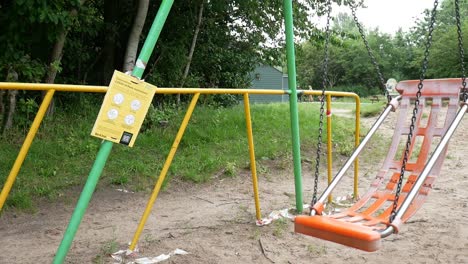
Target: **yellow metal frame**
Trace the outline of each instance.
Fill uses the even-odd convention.
[[[152,208],[156,200],[171,164],[183,135],[190,119],[194,110],[200,95],[200,93],[196,93],[193,97],[183,120],[177,134],[170,151],[151,195],[141,219],[130,246],[130,250],[134,250],[137,242],[140,236]]]
[[[326,100],[327,122],[327,172],[328,184],[332,181],[332,141],[332,110],[331,106],[332,96],[341,97],[353,97],[355,101],[355,147],[359,146],[360,140],[360,99],[358,95],[353,93],[341,92],[327,91],[325,92]],[[355,200],[359,197],[358,190],[358,183],[359,161],[357,157],[354,163],[354,175],[353,194]],[[302,94],[309,95],[321,95],[322,91],[316,91],[304,90]],[[332,200],[332,195],[327,198],[330,203]]]
[[[46,112],[49,106],[55,92],[55,89],[49,89],[46,94],[40,106],[26,137],[23,143],[18,155],[8,176],[4,186],[0,194],[0,211],[1,211],[14,183],[27,154],[43,119]]]
[[[254,145],[250,111],[249,94],[257,94],[280,95],[288,94],[290,91],[265,89],[214,89],[210,88],[206,89],[202,88],[157,88],[155,94],[194,94],[190,104],[172,146],[152,193],[131,244],[130,249],[134,249],[148,217],[155,202],[178,147],[180,141],[183,135],[194,110],[200,94],[236,94],[243,95],[247,134],[254,195],[256,214],[256,219],[260,221],[261,215],[258,188]],[[0,194],[0,210],[1,210],[13,185],[39,127],[42,120],[55,92],[93,92],[104,93],[108,90],[106,86],[71,85],[57,84],[8,83],[7,83],[0,83],[0,89],[9,90],[26,90],[47,91],[46,95],[39,109],[7,179],[5,184]],[[327,113],[331,113],[331,97],[350,97],[354,98],[356,103],[355,142],[356,147],[359,143],[360,125],[360,97],[353,93],[328,91],[325,92],[327,104]],[[332,172],[332,148],[331,115],[327,114],[327,139],[328,181],[331,182]],[[354,196],[358,198],[358,161],[356,158],[354,169]],[[321,95],[321,91],[299,90],[298,93],[308,95]]]
[[[253,134],[251,118],[250,103],[248,94],[244,94],[243,98],[244,100],[244,110],[245,114],[246,126],[248,141],[249,149],[250,165],[252,177],[254,195],[256,214],[256,219],[259,220],[261,219],[261,214],[259,198],[258,185],[257,171],[256,166],[255,152],[254,147]]]

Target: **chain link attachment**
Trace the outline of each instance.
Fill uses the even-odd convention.
[[[390,103],[392,99],[387,89],[387,86],[382,73],[375,57],[365,36],[363,28],[357,17],[356,12],[356,8],[357,8],[354,3],[350,3],[350,6],[354,22],[358,28],[361,37],[364,43],[367,50],[367,52],[376,71],[382,87],[384,94],[387,99],[387,103]]]
[[[416,94],[416,98],[414,103],[414,107],[405,148],[405,150],[401,168],[400,175],[397,185],[397,189],[395,195],[392,211],[389,218],[389,222],[392,223],[395,219],[397,212],[398,202],[401,191],[403,179],[405,174],[406,166],[409,156],[409,151],[412,141],[415,125],[416,120],[416,116],[419,110],[420,99],[421,95],[421,91],[423,88],[423,82],[425,78],[428,64],[429,51],[432,44],[432,38],[434,27],[438,2],[438,0],[435,0],[433,9],[431,13],[431,17],[428,34],[427,41],[425,45],[424,59],[423,60],[421,73],[418,85],[418,90]]]
[[[320,108],[319,129],[317,143],[317,148],[315,164],[314,184],[313,197],[311,203],[311,207],[312,209],[317,201],[318,183],[319,175],[320,167],[319,169],[320,163],[322,143],[323,124],[324,114],[325,92],[326,87],[328,84],[328,75],[329,53],[330,31],[331,9],[332,11],[330,0],[327,0],[327,12],[326,33],[324,49],[324,60],[322,66],[322,70],[323,74],[322,79],[322,90],[320,102]],[[313,210],[311,209],[311,214]]]
[[[468,101],[468,91],[466,85],[467,85],[466,78],[465,58],[464,51],[462,32],[461,25],[460,15],[459,0],[455,0],[455,7],[456,19],[458,38],[458,45],[460,58],[460,62],[462,75],[462,94],[461,99],[464,104]]]

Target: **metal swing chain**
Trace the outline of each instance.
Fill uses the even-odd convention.
[[[311,207],[316,203],[317,199],[317,194],[319,174],[319,169],[321,152],[322,142],[323,119],[324,115],[325,88],[328,82],[328,73],[329,53],[330,31],[331,7],[330,0],[327,0],[327,15],[326,30],[326,34],[324,50],[324,60],[322,66],[323,75],[322,82],[322,91],[320,103],[321,103],[320,112],[319,127],[317,147],[315,168],[314,185],[313,197],[311,203]]]
[[[353,17],[353,19],[355,23],[358,28],[359,32],[367,50],[368,54],[371,59],[371,61],[378,75],[378,77],[381,83],[384,94],[387,99],[387,100],[389,104],[392,99],[392,98],[386,88],[386,86],[384,78],[376,59],[373,53],[365,36],[364,31],[357,17],[356,12],[356,6],[352,3],[351,2],[350,6]]]
[[[455,6],[456,20],[457,26],[458,40],[460,59],[461,68],[462,72],[462,96],[461,98],[463,102],[467,102],[468,98],[468,91],[466,85],[467,85],[466,78],[466,71],[464,59],[465,59],[462,34],[460,17],[459,0],[455,0]]]
[[[409,150],[412,140],[416,119],[416,115],[418,112],[419,102],[420,104],[421,91],[423,88],[423,82],[425,78],[426,73],[428,64],[429,51],[432,44],[432,36],[434,28],[435,21],[437,8],[438,4],[438,0],[435,0],[433,9],[431,13],[431,18],[428,35],[427,41],[425,45],[425,49],[423,62],[422,69],[420,77],[418,86],[418,90],[416,94],[416,98],[414,104],[413,114],[411,119],[411,123],[409,129],[408,138],[407,136],[406,146],[402,163],[401,169],[394,200],[393,205],[392,211],[389,218],[390,223],[392,223],[396,217],[399,197],[401,192],[402,184],[404,176],[409,155]]]

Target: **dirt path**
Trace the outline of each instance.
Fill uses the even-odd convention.
[[[373,253],[367,253],[302,235],[293,233],[293,223],[289,221],[279,221],[265,227],[257,227],[254,222],[255,216],[250,175],[246,171],[236,178],[222,178],[213,180],[210,184],[192,186],[187,183],[172,183],[170,188],[159,197],[141,238],[139,257],[152,257],[168,253],[177,248],[183,249],[191,254],[172,257],[167,263],[383,263],[468,263],[468,227],[465,222],[468,217],[468,163],[464,159],[468,150],[468,145],[463,137],[468,128],[468,118],[465,118],[452,140],[442,173],[424,206],[402,229],[401,233],[384,239],[382,249]],[[130,241],[149,197],[148,193],[125,193],[110,189],[98,189],[84,218],[67,258],[67,263],[115,263],[105,252],[126,248],[125,244]],[[42,204],[34,215],[9,211],[0,216],[0,263],[50,263],[59,244],[76,201],[77,192],[73,192],[62,202]],[[294,187],[291,169],[279,170],[272,164],[268,172],[260,176],[261,210],[265,216],[273,210],[294,206]],[[306,201],[310,198],[312,185],[311,168],[304,164]],[[371,174],[377,165],[362,161],[361,168],[364,174]],[[371,176],[363,176],[361,186],[364,190]],[[385,124],[383,129],[392,131],[391,125]]]

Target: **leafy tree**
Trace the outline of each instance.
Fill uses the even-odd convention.
[[[461,72],[460,67],[460,60],[458,46],[458,37],[455,16],[455,9],[454,0],[446,0],[441,3],[437,12],[432,46],[430,50],[429,65],[428,64],[427,78],[438,78],[459,77]],[[429,26],[430,16],[430,10],[426,10],[422,19],[418,20],[417,26],[411,30],[411,37],[415,46],[415,57],[413,63],[418,65],[418,79],[424,52],[423,44],[427,37],[427,30]],[[464,48],[466,51],[468,47],[466,39],[468,27],[467,25],[468,21],[468,0],[459,0],[460,13],[464,43]],[[465,56],[465,63],[468,63],[468,58]]]
[[[370,94],[381,93],[381,85],[374,68],[371,63],[358,31],[351,16],[346,14],[339,14],[333,21],[331,36],[329,66],[330,77],[333,81],[327,88],[357,92],[361,96]],[[430,10],[426,10],[423,17],[417,21],[417,25],[408,32],[399,31],[393,36],[381,33],[378,29],[370,30],[364,28],[369,45],[385,78],[394,78],[398,80],[411,79],[418,79],[421,72],[421,66],[430,18]],[[460,76],[460,61],[458,49],[457,32],[455,21],[454,2],[446,0],[442,2],[437,14],[436,27],[433,36],[433,43],[430,53],[429,65],[426,78],[440,78]],[[322,85],[323,39],[323,33],[315,36],[302,44],[298,52],[298,81],[302,87],[312,86],[316,89],[320,89]],[[465,41],[464,45],[466,51],[467,47],[466,37],[468,18],[467,20],[468,9],[467,0],[460,0],[460,10]],[[363,87],[356,91],[355,87]]]
[[[372,94],[379,92],[375,87],[379,87],[379,81],[374,67],[369,57],[365,46],[353,19],[350,15],[342,13],[338,15],[333,21],[329,51],[329,81],[327,89],[339,89],[349,91],[357,92],[362,95]],[[299,51],[298,67],[299,83],[304,87],[312,86],[321,89],[322,85],[323,72],[322,68],[324,52],[323,34],[321,37],[312,39],[305,43]],[[367,39],[372,50],[380,65],[380,67],[384,72],[391,69],[390,60],[393,47],[390,43],[390,36],[379,33],[377,29],[368,33]],[[360,86],[365,89],[355,91],[354,86]]]
[[[0,1],[0,24],[5,25],[0,36],[0,48],[3,52],[0,55],[0,71],[1,75],[6,76],[13,72],[17,77],[14,81],[31,82],[37,82],[44,80],[49,83],[54,81],[57,71],[60,70],[60,60],[65,37],[69,27],[73,24],[75,15],[73,11],[80,7],[81,2],[77,0],[71,1],[44,1],[23,0],[19,1]],[[9,114],[5,117],[5,112],[0,114],[4,115],[4,125],[2,129],[4,131],[8,129],[12,126],[12,120],[16,107],[16,92],[9,92],[10,96],[9,105]],[[52,52],[49,47],[53,47]],[[51,54],[50,58],[46,55]],[[0,100],[4,100],[1,96]]]
[[[452,26],[444,30],[437,30],[434,35],[433,40],[434,41],[432,46],[429,65],[427,74],[429,78],[439,78],[460,77],[461,75],[460,58],[458,44],[458,36],[456,27]],[[462,29],[463,33],[468,31],[468,20],[466,20],[463,25]],[[464,50],[468,50],[468,43],[464,40]],[[465,64],[468,64],[468,58],[465,56]]]
[[[107,85],[114,69],[122,70],[127,51],[135,50],[137,38],[141,47],[162,0],[150,1],[141,35],[131,34],[133,25],[139,11],[137,3],[147,0],[50,0],[22,0],[12,1],[0,0],[0,22],[2,29],[0,36],[0,48],[4,51],[0,55],[0,78],[5,79],[8,72],[15,71],[22,82],[39,82],[56,78],[55,82]],[[256,65],[263,63],[279,66],[284,64],[283,1],[223,0],[216,1],[188,0],[175,2],[147,68],[145,80],[163,87],[179,87],[182,83],[186,87],[248,87],[251,81],[246,77]],[[340,14],[334,20],[330,50],[330,86],[337,89],[356,86],[366,87],[361,93],[378,93],[379,81],[352,19],[349,15]],[[385,76],[400,79],[418,77],[422,55],[421,43],[424,43],[427,16],[410,32],[399,32],[392,37],[376,30],[366,30],[369,43]],[[295,31],[299,39],[307,40],[298,46],[297,56],[298,80],[301,87],[306,88],[310,85],[315,89],[321,88],[324,34],[311,23],[310,16],[324,13],[327,1],[321,0],[294,1]],[[445,75],[456,70],[456,58],[444,54],[448,50],[443,44],[454,38],[452,1],[445,1],[441,4],[439,29],[435,34],[430,76]],[[72,107],[86,97],[98,102],[101,96],[66,94],[57,96],[60,106]],[[235,103],[236,98],[226,97],[205,98],[205,103],[214,103],[224,105]],[[175,99],[171,96],[157,96],[156,103],[170,103]],[[20,98],[40,100],[36,93],[19,93]],[[467,0],[461,0],[462,17],[466,22]],[[54,47],[62,43],[64,49],[60,52],[54,52]],[[351,2],[338,0],[333,2],[340,4]],[[0,104],[0,109],[5,109],[5,104]]]
[[[282,65],[282,47],[284,35],[282,33],[283,10],[281,1],[238,1],[206,1],[204,5],[203,22],[198,32],[197,44],[191,61],[190,72],[186,78],[184,86],[205,87],[246,87],[250,86],[249,74],[257,64],[266,63],[273,65]],[[183,78],[190,48],[193,40],[194,30],[198,21],[198,12],[201,0],[193,1],[175,2],[172,12],[176,12],[179,14],[169,17],[161,35],[161,40],[155,50],[155,54],[149,63],[148,80],[161,86],[178,87]],[[305,35],[310,31],[311,25],[307,17],[307,7],[299,2],[295,7],[298,19],[295,24],[298,34]],[[157,101],[167,100],[166,96],[158,96]]]

